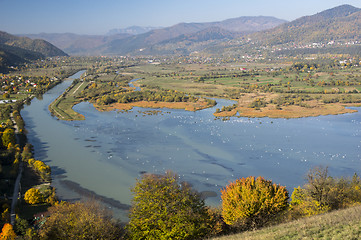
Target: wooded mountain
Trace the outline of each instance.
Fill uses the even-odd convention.
[[[202,39],[206,41],[226,39],[236,37],[252,32],[268,29],[279,25],[287,21],[271,17],[260,17],[243,17],[225,20],[220,22],[200,23],[182,23],[166,28],[153,29],[152,27],[146,28],[132,27],[125,29],[116,30],[111,30],[110,33],[120,33],[104,36],[80,35],[67,33],[61,34],[42,34],[24,35],[31,38],[39,38],[44,39],[72,55],[98,55],[105,54],[109,55],[126,54],[171,54],[176,52],[170,49],[171,45],[168,41],[179,37],[179,45],[184,45],[187,40],[186,38],[193,39]],[[171,43],[176,44],[176,39]],[[199,36],[203,33],[203,39]],[[163,41],[166,46],[162,47]],[[198,40],[196,45],[200,45]],[[138,34],[143,31],[145,33]],[[188,49],[185,53],[190,51]],[[206,31],[208,34],[204,34]]]
[[[39,39],[33,40],[29,38],[25,37],[19,37],[0,31],[0,71],[5,71],[8,67],[12,65],[16,65],[27,61],[44,58],[44,57],[67,56],[67,54],[62,51],[48,42]]]
[[[241,36],[246,33],[233,32],[223,29],[219,27],[210,27],[195,33],[187,34],[183,34],[175,38],[174,38],[160,42],[142,50],[141,54],[150,55],[155,53],[163,55],[163,54],[168,55],[176,54],[179,55],[186,55],[203,50],[207,47],[219,44],[227,40],[233,39]]]
[[[102,46],[106,44],[115,40],[125,38],[133,35],[126,33],[122,33],[110,35],[81,35],[70,33],[42,33],[38,34],[28,34],[24,36],[34,39],[43,39],[49,42],[71,55],[97,55],[101,54],[102,50]]]
[[[27,35],[32,38],[43,38],[73,55],[159,55],[200,53],[222,55],[237,55],[254,48],[264,49],[276,46],[286,46],[295,49],[287,50],[292,52],[307,51],[296,47],[311,44],[322,44],[327,45],[326,52],[333,48],[340,52],[344,52],[345,46],[331,44],[338,41],[359,41],[361,37],[361,9],[348,5],[343,5],[309,16],[305,16],[290,22],[271,17],[241,17],[218,22],[198,23],[180,23],[170,27],[155,29],[137,29],[137,27],[112,31],[137,33],[145,31],[145,33],[133,35],[125,33],[103,36],[96,36],[69,34],[51,34]],[[310,53],[317,50],[306,49]],[[318,48],[318,51],[326,51]],[[353,48],[360,46],[356,44]]]
[[[161,54],[165,53],[161,46],[163,43],[168,44],[170,40],[175,39],[181,36],[181,42],[186,41],[185,37],[192,38],[200,38],[192,35],[204,30],[214,33],[212,34],[207,34],[208,38],[202,40],[207,41],[218,39],[226,31],[231,32],[235,32],[234,36],[243,35],[247,33],[259,31],[275,27],[287,21],[271,17],[266,17],[260,16],[258,17],[243,17],[225,20],[220,22],[198,23],[181,23],[170,27],[153,30],[143,34],[136,35],[131,37],[113,41],[108,44],[105,48],[105,54]],[[220,30],[217,34],[216,29]],[[172,42],[175,43],[176,39]]]
[[[262,43],[272,45],[291,43],[303,44],[310,43],[317,43],[322,42],[326,43],[330,41],[339,40],[361,40],[361,9],[348,5],[342,5],[311,16],[305,16],[288,23],[283,24],[273,29],[257,33],[252,35],[252,38]]]
[[[203,52],[210,54],[215,52],[228,55],[233,54],[241,54],[246,52],[251,49],[269,49],[276,46],[280,48],[288,48],[287,50],[277,51],[278,54],[294,55],[301,54],[334,53],[357,54],[361,53],[361,49],[358,44],[354,45],[343,45],[337,43],[346,43],[360,41],[361,37],[361,9],[348,5],[343,5],[309,16],[305,16],[290,22],[281,25],[271,29],[250,34],[242,39],[235,39],[225,44],[219,45],[215,47],[207,49]],[[313,45],[316,47],[304,47],[308,45]],[[316,46],[324,46],[321,48]]]
[[[24,49],[31,51],[40,53],[46,57],[63,56],[67,56],[67,54],[53,45],[46,41],[41,39],[37,39],[33,40],[29,38],[25,37],[20,37],[9,34],[5,32],[0,32],[0,44],[4,44],[10,46],[16,47]]]

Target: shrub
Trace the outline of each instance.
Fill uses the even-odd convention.
[[[230,225],[240,226],[242,228],[252,228],[261,226],[273,218],[279,213],[285,210],[288,206],[288,192],[285,187],[274,184],[270,181],[260,177],[256,179],[252,176],[247,178],[237,179],[236,181],[229,184],[226,188],[221,190],[222,196],[222,214],[225,222]]]
[[[61,203],[48,209],[50,216],[46,218],[45,222],[41,227],[39,231],[40,239],[47,239],[51,240],[62,239],[60,240],[75,239],[121,239],[122,229],[118,223],[112,220],[109,210],[108,212],[98,204],[94,202],[90,202],[82,203],[78,202],[73,204],[69,203]]]
[[[204,237],[210,232],[211,224],[210,216],[204,204],[204,202],[197,193],[193,191],[187,183],[179,183],[176,174],[168,173],[165,175],[157,175],[149,174],[143,175],[132,190],[134,194],[134,198],[132,203],[132,207],[130,211],[130,220],[127,228],[129,232],[128,234],[130,239],[198,239]]]

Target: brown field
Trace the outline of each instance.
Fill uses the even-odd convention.
[[[269,104],[265,107],[261,108],[258,110],[254,108],[248,108],[249,104],[257,98],[264,99],[266,102],[277,97],[277,94],[267,93],[250,93],[248,94],[243,94],[238,101],[238,105],[237,108],[231,111],[227,111],[218,113],[214,113],[214,116],[219,117],[228,117],[235,116],[238,112],[240,117],[258,117],[281,118],[292,118],[313,117],[323,115],[333,115],[349,113],[357,112],[356,110],[348,109],[344,107],[351,106],[355,106],[355,104],[349,104],[337,103],[325,104],[319,101],[315,100],[304,102],[310,107],[303,107],[295,105],[283,106],[278,110],[274,104]]]
[[[187,111],[195,111],[207,108],[208,107],[207,103],[203,101],[199,101],[195,103],[189,102],[157,102],[139,101],[141,102],[125,103],[116,103],[105,106],[101,106],[96,104],[94,104],[97,110],[103,111],[120,110],[130,110],[134,107],[148,108],[152,108],[156,109],[160,108],[179,109],[183,109]]]

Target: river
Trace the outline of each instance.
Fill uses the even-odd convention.
[[[223,105],[231,105],[230,101],[219,99],[216,107],[194,112],[179,110],[163,109],[161,113],[151,115],[146,109],[136,108],[128,112],[111,111],[107,112],[99,112],[90,103],[84,102],[77,105],[73,108],[86,117],[85,121],[64,122],[52,117],[47,106],[71,84],[71,79],[60,84],[43,95],[43,100],[35,99],[21,111],[28,131],[29,142],[34,145],[36,158],[45,162],[51,166],[53,179],[52,185],[56,187],[58,196],[65,200],[77,200],[92,193],[108,204],[120,218],[124,219],[132,197],[129,189],[144,172],[163,173],[167,170],[171,170],[179,174],[181,180],[190,182],[194,188],[208,196],[205,203],[212,205],[220,205],[220,189],[237,178],[251,176],[262,176],[279,184],[285,185],[290,192],[296,187],[303,184],[306,173],[312,168],[319,165],[328,166],[332,176],[352,176],[355,172],[361,174],[361,112],[356,113],[295,119],[239,118],[235,117],[228,121],[215,120],[212,113]],[[80,77],[81,72],[72,78]]]

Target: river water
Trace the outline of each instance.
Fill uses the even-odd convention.
[[[153,114],[146,111],[151,109],[136,108],[128,112],[113,111],[109,112],[99,112],[90,104],[85,102],[77,105],[73,108],[85,116],[86,120],[69,122],[61,121],[51,116],[47,106],[70,85],[72,81],[66,81],[46,93],[41,100],[35,99],[21,111],[26,124],[29,142],[34,145],[36,158],[46,162],[52,167],[53,184],[57,189],[57,195],[66,200],[76,200],[91,192],[108,200],[114,200],[110,205],[120,218],[124,218],[126,206],[120,204],[129,205],[132,199],[130,188],[143,172],[162,173],[168,170],[176,172],[182,180],[190,182],[194,188],[208,196],[205,203],[212,205],[220,205],[220,189],[237,178],[251,176],[262,176],[276,183],[285,185],[290,192],[296,187],[303,184],[305,176],[310,169],[316,166],[328,166],[331,176],[352,176],[355,172],[361,175],[361,113],[293,119],[247,118],[232,118],[228,121],[215,120],[212,113],[223,105],[231,105],[231,101],[217,99],[218,105],[212,108],[194,112],[179,110],[163,109],[161,113]],[[81,73],[72,77],[79,77]]]

